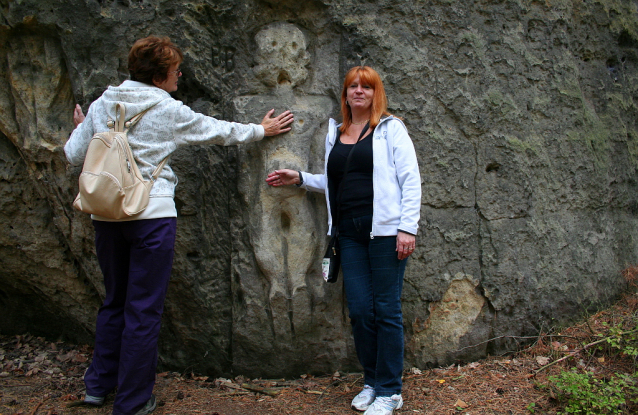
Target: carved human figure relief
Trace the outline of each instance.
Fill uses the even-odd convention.
[[[246,147],[240,173],[239,187],[249,212],[251,242],[258,267],[268,283],[268,297],[275,333],[284,339],[311,324],[311,295],[307,280],[309,272],[318,259],[318,249],[327,231],[324,218],[318,218],[317,207],[312,196],[293,186],[285,188],[273,188],[265,184],[265,178],[270,171],[283,168],[318,171],[322,169],[325,129],[321,128],[331,114],[335,102],[327,96],[307,96],[295,91],[296,86],[307,80],[310,59],[304,34],[295,24],[275,23],[264,28],[256,34],[257,52],[254,76],[272,90],[268,95],[241,96],[233,99],[238,121],[246,122],[274,108],[277,114],[289,108],[294,114],[295,118],[291,131],[281,136],[266,139]]]

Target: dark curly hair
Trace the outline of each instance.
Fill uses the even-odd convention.
[[[167,79],[169,68],[176,63],[179,64],[183,61],[183,54],[179,48],[171,42],[168,37],[162,37],[151,36],[137,40],[132,47],[128,56],[128,69],[130,74],[131,80],[153,85],[154,81],[161,82]]]

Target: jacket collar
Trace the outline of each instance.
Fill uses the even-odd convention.
[[[329,124],[329,143],[333,146],[336,138],[337,129],[343,124],[341,123],[337,123],[337,121],[331,118],[330,117]],[[381,118],[379,124],[376,126],[378,127],[387,121],[393,119],[397,119],[397,118],[391,115]]]

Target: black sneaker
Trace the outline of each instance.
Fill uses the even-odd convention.
[[[106,397],[99,397],[93,396],[86,394],[83,400],[79,401],[69,402],[66,406],[70,408],[83,406],[84,407],[94,407],[92,408],[101,407],[104,403]]]
[[[95,406],[100,406],[104,405],[105,397],[99,397],[93,396],[86,394],[83,401],[84,404]]]

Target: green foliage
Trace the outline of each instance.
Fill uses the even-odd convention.
[[[606,320],[597,325],[588,325],[590,331],[599,339],[582,346],[581,352],[589,351],[589,361],[605,362],[609,360],[618,363],[624,362],[624,368],[628,368],[627,374],[615,370],[612,375],[603,376],[602,373],[612,373],[608,370],[587,371],[574,369],[568,371],[562,371],[559,375],[547,377],[550,383],[548,386],[563,408],[562,414],[581,414],[586,415],[635,413],[638,402],[638,373],[635,368],[638,357],[638,315],[633,311],[629,313],[610,314]],[[622,272],[623,276],[634,289],[638,280],[638,267],[632,267]],[[637,310],[635,296],[626,298],[632,310]],[[533,414],[533,408],[527,408]]]
[[[636,376],[621,375],[613,376],[607,381],[598,379],[589,373],[579,373],[575,370],[562,372],[559,376],[550,376],[549,379],[557,393],[559,400],[565,403],[565,413],[570,414],[596,415],[601,414],[622,414],[624,406],[628,403],[627,399],[638,396],[638,384]]]
[[[615,349],[628,356],[632,357],[635,362],[638,355],[638,331],[637,327],[632,330],[626,330],[620,325],[609,328],[609,333],[606,339],[608,345],[613,349]]]

